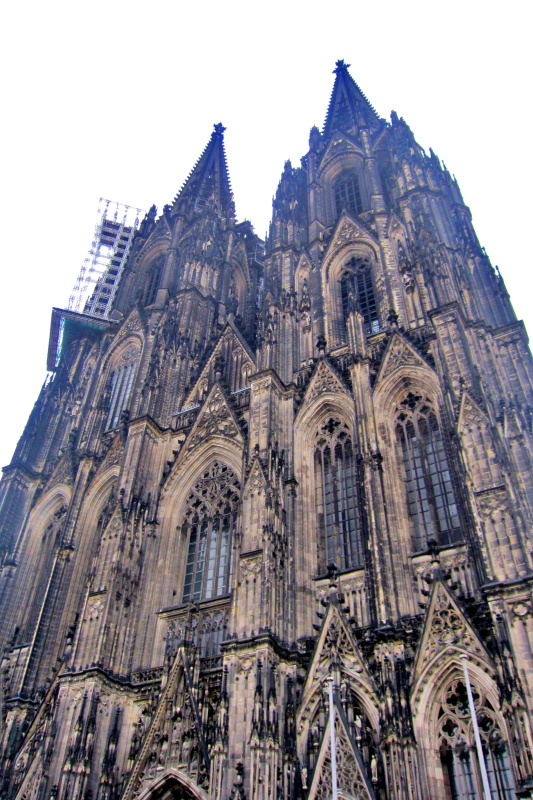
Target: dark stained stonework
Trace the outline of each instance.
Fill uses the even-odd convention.
[[[286,163],[273,203],[273,217],[266,243],[257,238],[249,222],[237,223],[224,150],[224,127],[219,123],[181,190],[159,217],[154,206],[139,227],[110,316],[104,319],[54,309],[51,340],[53,375],[43,388],[0,486],[0,640],[2,645],[0,795],[7,800],[170,800],[329,800],[332,794],[327,678],[334,682],[339,791],[344,799],[450,800],[483,796],[461,656],[466,656],[493,798],[533,797],[533,555],[533,365],[523,324],[517,321],[501,277],[480,246],[456,181],[432,152],[423,152],[403,118],[381,119],[339,60],[323,133],[314,127],[300,167]]]

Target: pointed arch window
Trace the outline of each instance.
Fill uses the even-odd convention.
[[[365,334],[370,335],[380,332],[380,326],[378,306],[374,285],[372,271],[372,265],[367,259],[354,257],[346,264],[346,268],[341,278],[341,295],[343,318],[345,329],[349,314],[353,307],[359,310],[363,318],[363,329]]]
[[[145,296],[145,305],[150,306],[155,302],[160,283],[163,265],[163,260],[161,259],[151,266],[147,276]]]
[[[54,561],[61,543],[67,509],[65,505],[61,505],[55,512],[45,528],[40,542],[39,563],[39,570],[32,584],[30,599],[24,610],[24,623],[21,627],[19,638],[22,643],[31,642],[42,611],[42,607],[49,589],[51,575],[54,568]]]
[[[122,412],[126,409],[130,398],[133,382],[136,370],[136,362],[131,355],[126,354],[122,365],[118,367],[112,372],[109,387],[109,405],[106,426],[106,431],[115,428],[119,425]]]
[[[461,540],[460,520],[446,446],[436,415],[429,401],[410,392],[400,405],[396,423],[396,434],[400,456],[403,466],[407,495],[408,511],[414,528],[414,546],[416,551],[426,549],[430,540],[442,545]]]
[[[439,748],[447,800],[474,800],[484,796],[466,688],[462,680],[456,679],[446,688],[439,714]],[[474,699],[492,800],[510,800],[515,797],[513,774],[508,749],[496,715],[489,701],[478,691],[473,689]]]
[[[343,173],[334,183],[334,194],[337,216],[344,210],[352,214],[358,215],[362,213],[363,209],[362,197],[358,175],[356,171],[353,170]]]
[[[183,593],[183,602],[206,600],[225,595],[230,592],[232,563],[231,555],[236,526],[240,494],[240,485],[234,473],[228,466],[214,462],[197,483],[188,498],[183,531],[188,540],[188,552]]]
[[[314,452],[314,465],[318,526],[319,568],[322,572],[330,562],[342,570],[360,566],[363,562],[363,552],[361,528],[357,498],[356,461],[351,437],[347,426],[338,420],[330,419],[318,431]]]

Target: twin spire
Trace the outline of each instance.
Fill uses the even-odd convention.
[[[175,199],[172,208],[172,212],[190,215],[199,215],[206,209],[210,208],[227,220],[235,220],[235,206],[229,178],[224,143],[224,126],[220,123],[215,125],[208,143]],[[362,124],[373,129],[380,121],[374,109],[348,72],[349,64],[339,59],[334,70],[335,80],[324,126],[324,137],[328,138],[336,128],[346,133],[354,133]]]
[[[210,140],[192,170],[174,201],[172,209],[173,213],[201,213],[207,208],[211,208],[220,216],[230,219],[235,219],[235,210],[233,196],[230,183],[224,144],[224,133],[225,129],[222,123],[216,123],[214,127]]]
[[[353,79],[348,71],[350,65],[345,63],[344,60],[338,60],[333,72],[336,76],[324,125],[323,134],[326,139],[337,129],[350,134],[363,125],[373,128],[380,122],[375,110]]]

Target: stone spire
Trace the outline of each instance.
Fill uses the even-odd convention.
[[[338,60],[334,72],[336,76],[331,96],[323,132],[326,138],[330,136],[335,129],[354,135],[360,126],[375,127],[379,120],[375,110],[348,72],[349,65],[342,60]]]
[[[228,219],[235,219],[235,207],[228,173],[224,142],[224,126],[220,123],[214,125],[214,129],[208,143],[175,199],[172,208],[172,214],[185,214],[190,216],[201,214],[206,207],[214,208],[218,214]]]

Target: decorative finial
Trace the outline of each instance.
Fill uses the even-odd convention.
[[[327,566],[327,574],[329,581],[329,599],[331,603],[337,604],[338,600],[338,570],[336,565],[331,561]]]
[[[326,568],[327,570],[327,576],[329,579],[331,585],[336,585],[335,581],[338,571],[337,567],[334,562],[329,562]]]
[[[333,71],[334,74],[338,74],[342,72],[347,70],[351,65],[350,64],[346,64],[344,60],[342,59],[341,59],[336,62],[336,67]]]
[[[226,129],[221,122],[216,124],[214,124],[214,133],[217,135],[223,135],[223,134]]]
[[[390,308],[389,311],[387,319],[388,324],[393,328],[396,328],[398,325],[399,316],[397,312],[394,308]]]

